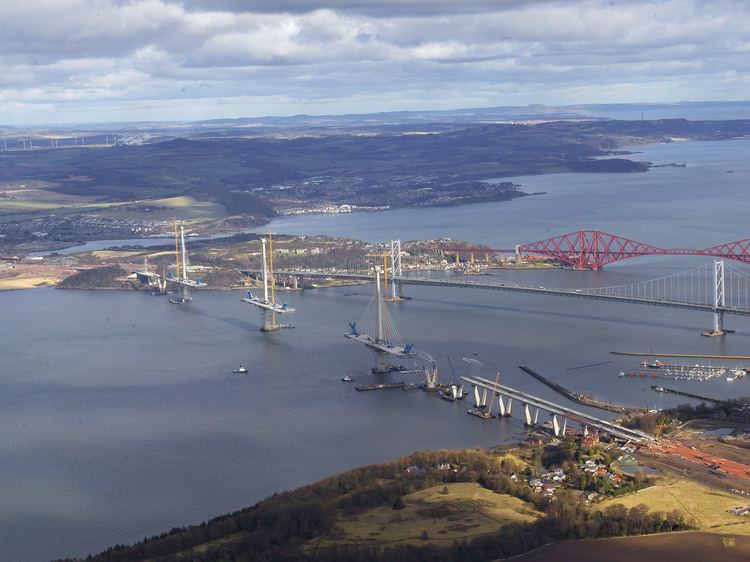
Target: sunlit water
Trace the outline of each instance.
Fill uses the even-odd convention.
[[[358,320],[372,297],[370,285],[285,294],[296,309],[294,330],[271,334],[259,333],[259,311],[241,302],[239,291],[200,291],[191,306],[173,306],[164,298],[126,292],[37,290],[0,293],[3,328],[0,340],[0,471],[0,556],[1,560],[34,561],[88,553],[249,505],[263,497],[365,463],[379,462],[421,449],[493,445],[517,440],[526,433],[519,418],[484,421],[465,415],[466,404],[450,404],[420,391],[357,392],[339,379],[346,374],[371,383],[372,352],[343,337],[348,322]],[[464,289],[407,287],[413,300],[388,306],[404,338],[439,359],[442,380],[452,377],[448,355],[460,375],[470,373],[461,356],[479,358],[489,379],[500,369],[503,383],[559,402],[563,399],[516,368],[522,362],[573,389],[625,404],[658,407],[677,404],[678,398],[651,391],[654,380],[619,378],[616,373],[636,367],[638,359],[612,356],[610,350],[747,354],[750,319],[728,317],[728,324],[738,332],[725,338],[703,338],[700,332],[711,327],[710,314],[651,307]],[[375,240],[450,237],[505,247],[583,228],[598,228],[661,246],[707,246],[748,237],[746,222],[750,140],[715,143],[684,143],[645,148],[641,158],[656,162],[688,162],[688,168],[659,168],[638,175],[562,175],[518,178],[526,190],[549,194],[508,202],[440,209],[411,209],[380,213],[282,219],[271,225],[276,232],[321,233]],[[648,258],[621,262],[597,273],[553,270],[497,273],[508,280],[547,286],[604,286],[661,276],[703,263],[699,258]],[[750,380],[728,383],[723,377],[703,383],[669,382],[668,386],[718,397],[750,394]],[[230,373],[241,363],[251,370],[245,377]],[[572,370],[568,368],[607,361],[612,363]]]

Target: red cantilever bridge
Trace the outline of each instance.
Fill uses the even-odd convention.
[[[702,249],[676,248],[662,248],[609,233],[593,230],[580,230],[551,238],[518,246],[513,249],[499,249],[476,247],[451,248],[447,247],[441,248],[444,253],[453,253],[457,256],[469,253],[485,254],[518,253],[544,256],[569,265],[575,269],[586,269],[599,270],[605,265],[629,258],[652,255],[688,255],[707,256],[730,259],[750,264],[750,238]]]

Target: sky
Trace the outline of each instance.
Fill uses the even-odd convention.
[[[0,0],[0,124],[18,124],[201,119],[274,115],[362,113],[383,111],[547,104],[747,100],[750,96],[750,1],[646,0],[642,1],[444,0]]]

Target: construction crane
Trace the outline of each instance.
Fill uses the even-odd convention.
[[[658,420],[654,435],[658,439],[665,428],[670,426],[669,419],[665,416],[661,416]]]
[[[489,406],[488,413],[491,417],[493,405],[497,395],[497,389],[499,382],[500,377],[500,373],[498,370],[496,373],[496,377],[491,401]]]
[[[384,296],[383,300],[386,302],[392,302],[396,299],[392,298],[389,298],[388,289],[388,270],[387,259],[392,255],[389,253],[371,253],[366,255],[370,257],[383,257],[383,272],[384,276],[383,280],[384,290]]]

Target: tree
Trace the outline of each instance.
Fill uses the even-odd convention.
[[[393,511],[394,510],[401,510],[405,508],[406,506],[401,496],[398,496],[395,500],[392,506]]]

